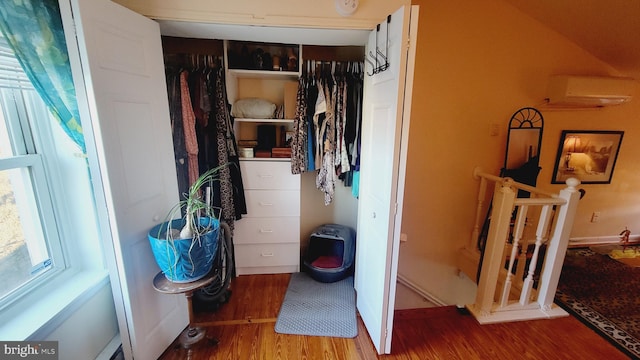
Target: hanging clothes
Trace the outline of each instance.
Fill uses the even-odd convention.
[[[335,168],[335,109],[337,90],[336,83],[329,79],[323,82],[318,82],[319,92],[324,90],[324,103],[325,117],[324,121],[317,132],[318,136],[316,140],[322,146],[318,146],[320,156],[320,160],[316,159],[316,164],[321,164],[316,179],[316,187],[324,193],[324,201],[325,205],[329,205],[334,199],[336,175]]]
[[[316,83],[317,89],[317,96],[313,118],[313,124],[315,131],[315,137],[314,141],[315,147],[314,151],[315,165],[314,170],[319,170],[322,165],[322,156],[324,143],[323,138],[326,127],[325,121],[327,108],[324,87],[321,80]]]
[[[349,172],[350,166],[348,151],[345,138],[345,134],[347,119],[347,113],[346,109],[347,105],[348,91],[347,84],[344,77],[340,77],[338,84],[338,97],[336,107],[337,108],[336,115],[336,166],[339,174],[343,174]]]
[[[359,62],[344,64],[333,62],[319,62],[310,60],[305,63],[305,71],[298,84],[296,116],[294,122],[294,136],[292,154],[292,173],[296,174],[306,171],[316,171],[316,185],[324,194],[324,201],[327,206],[334,200],[336,182],[342,180],[344,186],[352,186],[354,175],[359,166],[359,130],[361,126],[361,109],[363,76],[362,75],[363,64]]]
[[[359,198],[359,180],[361,145],[362,112],[363,90],[363,64],[358,64],[359,71],[352,73],[350,77],[354,84],[350,87],[350,98],[348,112],[354,114],[351,116],[357,120],[352,123],[347,125],[345,135],[348,139],[347,142],[349,148],[351,160],[351,183],[353,196]]]
[[[315,78],[311,76],[311,78],[306,79],[306,88],[307,104],[314,104],[314,106],[307,106],[307,113],[306,117],[307,123],[307,171],[313,171],[316,169],[315,164],[315,154],[316,142],[314,126],[315,106],[317,100],[318,94]]]
[[[185,140],[185,144],[188,160],[188,165],[189,185],[195,182],[199,176],[198,157],[198,143],[195,128],[196,120],[191,101],[188,85],[188,72],[183,70],[180,74],[181,102],[184,134]]]
[[[229,112],[224,79],[224,69],[209,58],[194,60],[197,56],[193,55],[188,58],[192,62],[183,64],[191,69],[182,68],[177,72],[167,67],[167,82],[175,151],[179,190],[181,194],[186,193],[190,185],[203,173],[222,164],[228,164],[219,171],[217,180],[213,183],[212,196],[213,200],[212,205],[220,209],[219,219],[226,222],[233,232],[235,221],[247,213],[242,181],[232,119]]]
[[[185,143],[184,131],[182,117],[182,111],[181,92],[179,70],[169,69],[166,70],[166,77],[169,101],[170,116],[173,140],[175,164],[176,168],[178,183],[178,193],[179,199],[183,199],[183,194],[189,186],[188,163],[187,153]]]
[[[222,69],[218,69],[218,71],[214,85],[215,103],[214,102],[215,109],[216,143],[218,159],[218,164],[230,164],[220,170],[219,195],[221,211],[221,217],[229,226],[233,230],[235,220],[241,218],[241,214],[247,214],[243,188],[235,139],[233,133],[233,126],[227,101],[224,79],[224,74]]]
[[[296,109],[293,127],[293,133],[291,145],[291,170],[292,174],[300,174],[306,171],[308,166],[307,163],[308,159],[305,155],[308,148],[307,145],[308,140],[307,133],[308,129],[307,118],[307,101],[305,92],[306,92],[306,81],[304,77],[299,77],[296,101]]]

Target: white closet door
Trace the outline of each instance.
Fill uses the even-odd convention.
[[[86,94],[78,93],[81,106],[90,113],[90,120],[83,118],[83,126],[93,147],[88,151],[99,209],[103,240],[110,272],[123,347],[127,358],[144,359],[157,359],[188,324],[188,313],[184,296],[162,294],[155,291],[151,280],[159,270],[154,260],[146,234],[152,226],[163,220],[165,215],[178,198],[178,193],[160,34],[157,23],[108,0],[71,0]]]
[[[376,47],[388,57],[389,68],[371,76],[365,75],[363,108],[362,151],[356,258],[355,286],[357,293],[357,308],[379,354],[390,353],[398,260],[400,219],[396,217],[397,206],[401,204],[404,183],[399,184],[399,179],[404,179],[404,168],[401,164],[401,145],[405,99],[405,86],[406,76],[414,76],[407,73],[410,9],[407,5],[392,13],[388,29],[386,20],[380,24],[379,31],[373,30],[369,37],[365,54],[376,54]],[[365,61],[367,73],[373,73],[373,66]],[[378,65],[384,63],[381,56]]]

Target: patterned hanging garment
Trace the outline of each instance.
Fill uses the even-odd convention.
[[[216,114],[215,118],[217,130],[216,133],[216,143],[218,159],[218,164],[229,164],[229,158],[230,152],[229,143],[227,138],[230,131],[229,127],[231,123],[226,101],[225,87],[223,74],[219,73],[215,80],[215,106]],[[233,185],[231,175],[230,165],[222,168],[219,173],[220,200],[220,204],[222,211],[220,218],[227,223],[233,232],[236,213],[234,203]],[[218,70],[222,73],[222,68]]]
[[[292,174],[300,174],[306,171],[307,167],[307,145],[308,137],[307,133],[308,129],[307,118],[307,101],[305,91],[306,86],[304,77],[299,78],[296,103],[297,104],[293,128],[293,134],[291,146],[291,170]]]
[[[336,175],[335,170],[335,107],[337,87],[335,83],[331,84],[325,84],[324,89],[325,93],[326,111],[326,117],[319,133],[318,141],[323,141],[321,165],[316,180],[316,185],[324,194],[324,201],[325,205],[329,205],[332,201],[334,196],[335,190]]]
[[[195,128],[196,118],[192,107],[188,85],[188,76],[187,71],[182,71],[180,75],[181,98],[183,125],[186,149],[188,156],[189,178],[189,184],[193,184],[199,177],[198,155],[198,145],[196,132]]]

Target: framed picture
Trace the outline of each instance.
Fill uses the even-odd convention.
[[[285,136],[285,147],[291,147],[292,142],[294,134],[294,132],[292,131],[286,131]]]
[[[583,184],[606,184],[610,183],[624,133],[624,131],[594,131],[572,130],[563,130],[561,135],[553,174],[552,183],[557,184],[563,183],[570,177],[578,178]]]

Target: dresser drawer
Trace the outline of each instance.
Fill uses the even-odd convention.
[[[262,218],[256,217],[246,217],[235,222],[234,237],[234,244],[255,244],[278,243],[294,243],[299,244],[300,240],[300,224],[299,217],[266,217]]]
[[[248,245],[240,244],[234,245],[235,255],[235,263],[237,268],[258,267],[286,266],[291,265],[295,266],[299,265],[300,259],[300,252],[299,244],[249,244]]]
[[[247,208],[247,212],[246,217],[268,217],[291,216],[300,216],[300,194],[299,190],[245,190],[245,197]]]
[[[295,175],[291,174],[291,163],[287,161],[240,161],[240,166],[242,177],[244,190],[259,189],[271,189],[300,190],[300,175]]]

